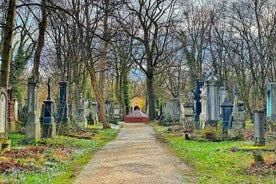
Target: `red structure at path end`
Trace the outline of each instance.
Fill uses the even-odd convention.
[[[148,123],[149,121],[149,117],[144,113],[139,110],[136,110],[134,111],[128,115],[126,117],[125,115],[124,122],[127,123]]]

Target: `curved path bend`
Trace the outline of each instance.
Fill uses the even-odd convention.
[[[81,172],[77,177],[74,184],[174,184],[195,183],[196,179],[193,174],[190,168],[189,168],[163,144],[156,140],[154,130],[149,125],[141,123],[132,123],[128,124],[124,124],[122,129],[116,139],[109,143],[95,154],[92,159]]]

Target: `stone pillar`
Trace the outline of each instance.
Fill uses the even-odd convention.
[[[276,84],[275,82],[273,83],[268,83],[267,86],[267,101],[266,105],[267,113],[266,113],[268,125],[270,127],[267,127],[273,131],[276,131]]]
[[[265,115],[263,110],[255,110],[254,113],[254,128],[255,132],[254,137],[255,141],[255,145],[265,145],[265,136],[264,138],[265,132]]]
[[[219,90],[218,83],[219,79],[217,75],[216,75],[212,72],[207,78],[206,82],[207,86],[206,99],[207,106],[206,107],[206,125],[209,125],[213,127],[217,127],[217,125],[219,118]]]
[[[67,123],[69,121],[68,112],[68,99],[67,88],[68,82],[66,81],[61,81],[63,82],[59,82],[60,88],[60,96],[58,108],[58,113],[57,122],[60,123]]]
[[[41,135],[40,131],[41,129],[39,120],[38,103],[38,96],[37,85],[37,81],[33,76],[28,79],[28,95],[27,114],[26,133],[26,139],[29,140],[36,140],[40,139]]]
[[[51,81],[49,77],[48,82],[48,95],[47,100],[44,100],[44,108],[42,118],[42,126],[43,132],[42,134],[43,138],[52,138],[56,136],[56,125],[55,123],[53,113],[54,115],[54,103],[52,99],[51,101]]]
[[[18,114],[19,110],[19,106],[18,101],[15,97],[14,100],[14,120],[17,121],[18,121],[18,117],[19,115]]]

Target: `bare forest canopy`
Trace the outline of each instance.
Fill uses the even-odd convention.
[[[115,101],[125,108],[124,98],[135,96],[144,97],[147,101],[149,117],[153,118],[158,103],[180,95],[187,97],[188,92],[192,90],[196,80],[204,80],[204,73],[213,70],[219,75],[220,85],[228,88],[230,97],[234,86],[238,87],[240,100],[244,101],[247,110],[252,111],[256,106],[257,100],[261,99],[265,102],[266,84],[275,80],[276,76],[276,0],[270,0],[154,0],[65,0],[17,0],[16,5],[16,15],[14,25],[12,29],[13,36],[9,83],[16,85],[26,84],[26,78],[36,74],[41,82],[48,77],[52,77],[53,81],[69,81],[70,88],[73,98],[78,99],[81,92],[86,98],[95,98],[101,105],[107,100]],[[8,4],[13,0],[0,0],[0,56],[4,55],[4,29],[7,24]]]

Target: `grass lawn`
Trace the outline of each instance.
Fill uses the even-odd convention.
[[[154,125],[154,127],[161,137],[174,151],[178,155],[191,167],[193,168],[195,173],[198,178],[198,183],[209,183],[207,184],[222,183],[267,183],[272,184],[276,183],[276,156],[275,152],[264,152],[264,155],[266,166],[262,167],[261,168],[254,164],[254,160],[252,151],[233,151],[234,149],[248,145],[248,143],[240,141],[232,141],[210,142],[202,142],[187,140],[183,139],[185,137],[175,133],[166,133],[168,128]],[[268,164],[272,163],[272,165]]]
[[[99,127],[90,126],[86,131],[82,132],[84,139],[79,134],[75,136],[58,136],[53,139],[42,139],[38,141],[30,143],[25,143],[25,135],[19,134],[9,134],[9,138],[12,142],[11,151],[0,155],[0,183],[19,184],[27,183],[52,184],[50,183],[59,184],[68,184],[73,183],[74,179],[82,169],[89,161],[92,157],[94,152],[116,137],[119,130],[117,129],[109,129],[103,130]]]

